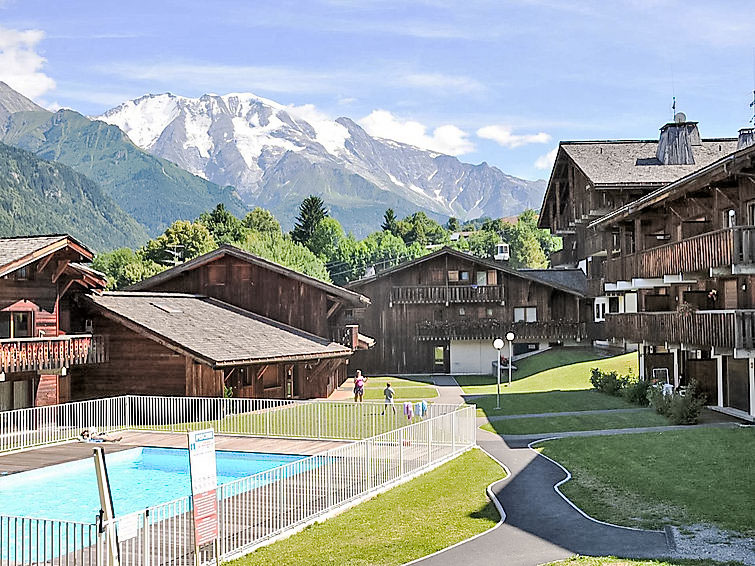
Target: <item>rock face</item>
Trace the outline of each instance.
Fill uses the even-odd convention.
[[[29,111],[44,111],[44,109],[13,89],[5,83],[0,80],[0,136],[6,131],[8,126],[7,122],[11,114],[18,112]]]
[[[455,158],[393,141],[373,137],[350,118],[327,119],[309,107],[288,107],[248,93],[221,95],[208,94],[196,99],[169,94],[149,95],[126,102],[96,118],[119,127],[140,147],[216,184],[234,186],[246,204],[264,206],[274,211],[285,225],[290,223],[299,202],[309,194],[319,194],[346,227],[360,234],[374,229],[385,208],[392,207],[400,214],[424,210],[439,218],[451,216],[468,219],[484,216],[509,216],[529,207],[538,207],[545,187],[544,181],[528,181],[516,178],[484,163],[477,165],[464,163]]]

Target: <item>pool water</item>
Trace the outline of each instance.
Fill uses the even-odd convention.
[[[94,463],[92,457],[82,460],[15,474],[0,478],[0,514],[94,523],[100,507]],[[105,455],[115,514],[124,515],[177,499],[191,494],[188,449],[136,448]],[[218,483],[220,485],[303,459],[303,456],[222,451],[217,451],[216,456]]]

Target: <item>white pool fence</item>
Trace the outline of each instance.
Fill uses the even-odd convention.
[[[370,403],[122,396],[114,398],[0,413],[0,453],[77,438],[81,431],[93,426],[103,433],[130,430],[186,431],[191,428],[212,428],[219,434],[341,440],[353,441],[312,456],[220,486],[217,491],[219,515],[219,557],[213,545],[200,549],[199,564],[210,564],[241,556],[268,540],[302,526],[448,461],[475,445],[475,406],[428,404],[426,415],[407,420],[398,404],[395,416],[391,410],[382,416],[383,403]],[[0,515],[0,566],[20,566],[31,564],[113,566],[107,552],[108,538],[118,533],[120,565],[139,566],[170,564],[189,566],[195,564],[191,496],[117,518],[108,525],[97,519],[90,524]]]

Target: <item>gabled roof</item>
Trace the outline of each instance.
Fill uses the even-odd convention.
[[[69,247],[79,254],[81,260],[93,260],[93,252],[70,235],[60,234],[50,235],[0,238],[0,277],[12,272],[64,248]]]
[[[225,244],[210,252],[179,265],[166,270],[156,275],[128,287],[127,290],[148,290],[183,273],[207,264],[225,256],[232,256],[242,261],[256,265],[317,288],[354,306],[370,304],[370,300],[364,296],[336,285],[331,284],[301,273],[233,246]]]
[[[577,291],[575,288],[564,285],[559,281],[549,281],[530,274],[530,270],[519,270],[511,268],[499,262],[482,258],[445,246],[443,248],[421,257],[405,262],[386,270],[380,272],[373,276],[365,278],[349,283],[349,288],[358,287],[364,284],[369,283],[383,277],[415,266],[422,263],[446,254],[468,261],[482,265],[490,269],[495,269],[510,275],[542,284],[579,296],[584,296],[584,292]]]
[[[524,273],[537,280],[549,285],[558,286],[561,288],[568,288],[581,295],[586,295],[587,291],[587,279],[584,272],[578,268],[551,268],[549,269],[521,269],[519,273]]]
[[[639,198],[612,212],[596,220],[589,225],[590,228],[618,221],[633,215],[648,207],[659,203],[671,197],[680,195],[693,188],[693,181],[701,179],[708,180],[718,175],[726,176],[732,174],[734,166],[743,166],[751,163],[755,156],[755,146],[750,146],[729,154],[716,161],[656,190]]]
[[[597,186],[628,186],[661,185],[667,184],[704,167],[735,151],[737,143],[737,138],[702,139],[702,145],[694,147],[695,165],[663,165],[656,157],[658,140],[573,141],[561,142],[560,147],[574,162],[577,167]]]
[[[350,349],[314,335],[238,308],[218,300],[197,295],[174,293],[126,292],[107,292],[97,296],[87,296],[86,300],[104,315],[174,350],[217,368],[235,365],[301,361],[350,355]]]

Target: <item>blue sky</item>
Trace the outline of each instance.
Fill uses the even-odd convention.
[[[361,122],[372,133],[447,152],[473,163],[485,161],[515,175],[533,179],[549,176],[549,156],[561,139],[655,138],[659,127],[671,118],[672,95],[689,119],[698,120],[703,137],[732,136],[750,120],[755,52],[755,10],[749,2],[674,1],[670,0],[554,1],[327,0],[295,1],[280,0],[82,1],[0,0],[0,79],[51,109],[62,105],[93,115],[144,93],[171,92],[192,97],[206,93],[251,92],[289,105],[311,104],[330,117],[347,116]]]

